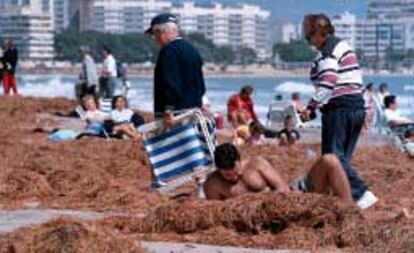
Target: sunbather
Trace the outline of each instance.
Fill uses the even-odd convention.
[[[126,136],[137,140],[141,139],[141,135],[137,132],[136,128],[132,122],[133,117],[135,113],[130,109],[126,107],[126,99],[122,96],[116,96],[113,98],[112,105],[111,118],[113,122],[112,132],[116,134],[126,135]]]
[[[82,98],[82,103],[83,107],[85,110],[85,118],[87,122],[87,127],[88,131],[94,134],[99,135],[105,130],[104,127],[104,122],[108,120],[110,120],[110,115],[99,110],[97,103],[95,99],[92,95],[87,95]]]
[[[288,192],[292,190],[303,192],[313,192],[322,194],[326,194],[328,190],[332,190],[333,194],[338,197],[347,202],[352,202],[352,197],[349,182],[345,173],[339,161],[336,156],[331,154],[322,156],[314,165],[306,175],[293,181],[290,186],[284,181],[276,169],[272,167],[268,161],[261,157],[256,157],[249,159],[242,159],[236,147],[231,144],[224,144],[216,148],[215,155],[215,162],[218,170],[210,175],[204,185],[204,190],[208,199],[217,199],[221,200],[249,193],[258,193],[267,191]]]
[[[294,145],[298,142],[300,138],[300,134],[299,133],[294,127],[293,119],[291,115],[287,115],[284,120],[284,128],[278,133],[279,143],[280,146],[290,146]]]
[[[393,95],[392,95],[385,97],[384,101],[385,105],[385,114],[388,123],[391,128],[406,127],[410,127],[408,126],[414,127],[414,120],[401,116],[400,112],[398,110],[397,98]]]

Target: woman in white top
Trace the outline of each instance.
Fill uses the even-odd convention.
[[[88,124],[87,129],[91,132],[98,135],[102,133],[104,129],[104,121],[109,120],[110,120],[110,115],[107,113],[100,111],[98,107],[94,97],[90,95],[86,95],[88,96],[84,96],[82,100],[82,104],[85,110],[85,118]]]
[[[140,140],[141,138],[131,121],[134,114],[132,110],[126,107],[126,99],[122,96],[115,96],[112,101],[112,105],[111,118],[114,123],[114,126],[112,131],[116,134],[123,134],[131,138],[135,139]]]

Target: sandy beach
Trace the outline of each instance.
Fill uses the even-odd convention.
[[[353,164],[381,201],[368,211],[360,211],[355,207],[341,203],[336,198],[310,194],[282,194],[270,193],[244,196],[223,202],[198,200],[194,197],[194,185],[187,186],[181,191],[193,194],[187,198],[172,199],[158,195],[149,189],[150,170],[142,145],[131,140],[111,140],[88,138],[74,141],[52,142],[45,133],[33,133],[35,127],[58,127],[61,122],[54,117],[44,117],[56,112],[68,112],[75,107],[74,101],[61,98],[52,99],[0,97],[0,210],[64,209],[112,213],[92,220],[77,218],[58,218],[39,225],[31,226],[0,235],[0,252],[55,252],[59,249],[68,249],[64,252],[141,252],[140,241],[189,242],[225,246],[272,249],[290,249],[331,252],[337,250],[353,252],[414,252],[414,191],[411,183],[414,179],[414,160],[391,145],[369,145],[370,142],[361,142],[356,152]],[[246,156],[262,155],[278,169],[286,180],[290,180],[304,173],[317,158],[305,155],[309,149],[319,154],[320,143],[306,143],[290,150],[270,145],[252,149],[246,148],[241,152]],[[152,116],[146,115],[148,121]]]

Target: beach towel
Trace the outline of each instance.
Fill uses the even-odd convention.
[[[56,131],[50,135],[49,134],[49,139],[51,139],[53,141],[61,141],[75,139],[78,137],[79,133],[78,133],[75,131],[68,129],[63,129]]]

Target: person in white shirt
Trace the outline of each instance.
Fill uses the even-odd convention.
[[[122,96],[116,96],[113,98],[112,105],[111,118],[114,124],[112,130],[113,133],[117,134],[126,135],[126,136],[136,140],[141,140],[141,135],[137,131],[134,125],[131,121],[134,115],[134,112],[126,106],[126,99]]]
[[[111,50],[106,47],[104,47],[102,54],[104,58],[102,73],[100,80],[100,93],[101,97],[106,98],[112,98],[114,95],[116,86],[117,70],[117,66],[116,61],[113,55],[112,54]]]
[[[100,111],[97,105],[95,98],[91,95],[87,95],[82,98],[82,104],[86,112],[85,113],[85,117],[87,124],[87,130],[92,133],[98,135],[102,134],[105,129],[104,128],[104,123],[106,120],[110,120],[110,115],[107,113]]]
[[[391,128],[402,127],[414,127],[414,121],[408,118],[402,116],[398,110],[398,106],[396,98],[396,96],[392,95],[388,96],[386,96],[384,100],[385,106],[385,117],[386,115],[387,122]]]

